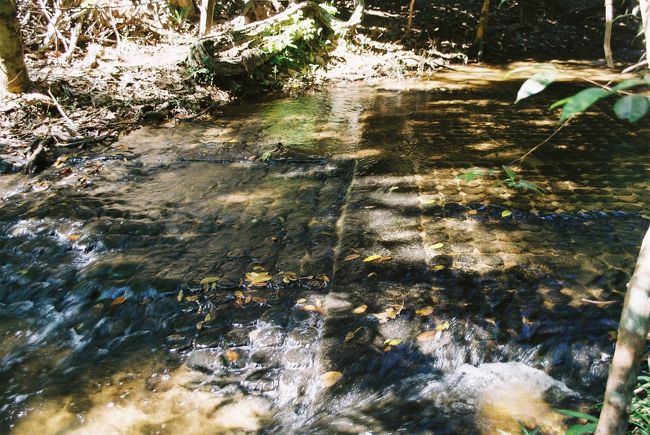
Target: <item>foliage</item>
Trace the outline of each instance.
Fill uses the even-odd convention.
[[[321,53],[331,48],[333,35],[328,34],[314,19],[304,17],[301,10],[292,15],[293,22],[288,25],[275,29],[263,38],[262,50],[272,55],[267,64],[270,71],[263,71],[263,75],[272,75],[275,80],[287,76],[292,76],[298,73],[304,74],[310,71],[309,66],[322,63]],[[321,9],[326,15],[331,17],[338,12],[332,5],[321,4]]]
[[[631,434],[650,434],[650,357],[648,361],[647,371],[641,373],[637,379],[638,384],[637,393],[634,397],[632,403],[629,421]]]
[[[585,89],[573,95],[558,101],[551,105],[549,109],[562,108],[559,120],[560,124],[574,116],[587,110],[594,104],[603,99],[614,96],[619,97],[614,106],[614,112],[618,118],[634,123],[644,117],[650,108],[650,97],[638,93],[632,94],[627,91],[632,88],[641,88],[646,89],[650,88],[650,76],[646,75],[644,78],[628,79],[621,82],[614,86],[610,86],[610,83]],[[535,74],[524,82],[517,95],[516,103],[542,91],[557,78],[558,72],[554,66],[545,64],[512,71],[508,75],[527,70],[538,70]]]
[[[538,193],[542,193],[545,191],[535,184],[518,176],[514,169],[504,165],[501,169],[478,169],[466,172],[456,177],[457,178],[469,182],[478,177],[497,177],[497,183],[513,189],[524,191],[532,191]]]

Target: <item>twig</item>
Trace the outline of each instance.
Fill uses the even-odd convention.
[[[68,125],[69,128],[76,132],[78,128],[74,122],[69,118],[61,106],[53,95],[50,89],[48,89],[48,94],[54,103],[58,111],[64,119]]]
[[[562,130],[575,115],[575,113],[565,120],[560,126],[555,129],[556,130],[541,142],[536,145],[522,156],[511,161],[509,164],[510,166],[516,162],[523,163],[524,159],[534,152],[540,147],[548,142],[558,133]]]

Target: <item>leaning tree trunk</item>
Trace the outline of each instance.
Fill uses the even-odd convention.
[[[604,42],[603,46],[607,65],[610,69],[614,69],[614,64],[612,52],[611,47],[611,40],[613,20],[613,0],[605,0],[605,29]]]
[[[7,93],[23,93],[28,91],[31,85],[24,61],[24,53],[21,39],[20,26],[17,17],[15,0],[0,0],[0,94]]]
[[[335,19],[324,10],[317,2],[307,1],[297,4],[291,4],[282,12],[269,18],[232,29],[224,33],[217,33],[202,38],[192,47],[188,61],[189,65],[206,67],[218,77],[223,80],[240,77],[250,77],[254,71],[271,59],[277,51],[279,47],[274,47],[274,53],[269,49],[266,42],[270,36],[276,34],[289,25],[294,24],[296,19],[312,18],[320,29],[319,38],[332,40],[332,49],[336,40],[359,24],[363,16],[365,4],[363,0],[355,0],[355,10],[349,20],[345,22]],[[288,46],[293,42],[283,39],[277,43],[282,43]]]
[[[618,331],[616,347],[609,373],[603,406],[595,435],[623,435],[626,431],[628,413],[636,383],[636,379],[641,359],[645,351],[646,339],[650,325],[650,227],[643,240],[633,275],[628,286]]]

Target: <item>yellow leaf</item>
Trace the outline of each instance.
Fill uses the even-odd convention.
[[[435,329],[437,330],[435,331],[443,331],[449,329],[450,325],[448,321],[444,321],[443,323],[437,325]]]
[[[262,297],[252,296],[251,298],[254,302],[261,303],[263,303],[262,304],[267,302],[267,299]]]
[[[320,308],[314,305],[308,304],[309,305],[304,305],[302,308],[302,310],[312,312],[320,312]]]
[[[401,343],[401,339],[386,339],[384,343],[385,346],[396,346],[400,344]]]
[[[444,243],[436,243],[431,246],[431,249],[435,250],[444,247]]]
[[[177,297],[177,301],[180,302],[182,301],[183,297],[183,290],[181,289],[178,294]]]
[[[377,261],[380,263],[381,263],[392,260],[394,258],[390,256],[384,257],[383,256]]]
[[[112,301],[111,306],[119,305],[125,302],[126,298],[125,296],[120,296]]]
[[[358,254],[350,254],[344,258],[344,261],[350,261],[358,258],[361,256]]]
[[[189,302],[193,302],[198,300],[198,296],[194,295],[189,296],[185,297],[185,300]]]
[[[478,211],[474,209],[469,209],[471,210],[468,210],[467,214],[470,215],[475,215],[479,212]]]
[[[253,286],[260,287],[266,286],[266,285],[273,277],[267,272],[250,272],[246,274],[246,278]]]
[[[68,236],[68,240],[75,242],[79,240],[81,236],[77,234],[71,234],[69,235]]]
[[[235,351],[231,349],[227,349],[225,353],[226,359],[230,362],[236,362],[239,358],[239,354]]]
[[[372,255],[367,257],[362,261],[365,262],[373,262],[378,260],[382,258],[382,256],[380,255]]]
[[[234,294],[235,297],[239,299],[244,299],[244,296],[242,292],[240,291],[235,291]]]
[[[432,330],[428,331],[426,331],[418,335],[416,338],[417,341],[428,341],[432,340],[438,335],[438,331]]]
[[[219,278],[215,276],[210,276],[203,278],[200,282],[200,284],[205,285],[211,284],[217,282]]]
[[[510,210],[503,210],[501,214],[501,217],[504,218],[509,216],[513,214],[512,213]]]
[[[352,312],[354,314],[361,314],[365,312],[367,310],[368,306],[364,304],[353,309]]]
[[[355,332],[351,331],[346,334],[345,339],[346,342],[352,340],[354,338],[355,334]]]
[[[341,372],[335,371],[329,371],[325,373],[323,373],[320,377],[321,383],[323,387],[328,388],[334,385],[341,379],[343,375]]]
[[[423,205],[428,205],[435,204],[436,200],[434,199],[425,199],[427,200],[422,200],[421,203]]]
[[[427,306],[420,309],[416,310],[416,315],[421,316],[427,316],[433,313],[434,309],[432,306]]]
[[[327,283],[331,281],[330,280],[328,276],[323,274],[319,276],[316,278],[322,281]]]
[[[435,265],[431,268],[433,269],[431,270],[438,271],[445,269],[445,266],[441,264],[437,264],[439,265]]]
[[[305,303],[308,300],[305,298],[301,298],[297,300],[296,303],[299,304]]]
[[[212,320],[210,313],[209,313],[205,316],[204,321],[204,322],[208,322]]]

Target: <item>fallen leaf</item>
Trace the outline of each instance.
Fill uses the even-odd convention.
[[[613,331],[609,331],[607,335],[608,335],[608,340],[612,342],[615,342],[617,339],[617,331],[611,330]]]
[[[425,307],[424,307],[415,311],[416,315],[421,316],[427,316],[433,313],[434,309],[432,306],[427,306]]]
[[[475,215],[479,212],[478,211],[474,209],[469,209],[471,210],[468,210],[467,214],[470,215]]]
[[[201,321],[196,323],[196,329],[199,331],[203,329],[203,322]]]
[[[246,278],[251,284],[256,287],[262,287],[266,286],[268,282],[273,278],[268,272],[250,272],[246,274]]]
[[[365,312],[367,310],[368,306],[364,304],[353,309],[352,312],[354,314],[361,314]]]
[[[298,276],[295,273],[291,272],[287,272],[283,274],[283,283],[288,284],[291,282],[297,281],[298,280]]]
[[[299,304],[305,303],[308,300],[305,298],[301,298],[297,300],[296,303]]]
[[[111,306],[119,305],[125,302],[126,298],[125,296],[122,296],[118,297],[112,301]]]
[[[425,199],[427,200],[422,200],[421,203],[423,205],[428,205],[435,204],[436,200],[434,199]]]
[[[344,261],[350,261],[358,258],[361,256],[358,254],[350,254],[344,258]]]
[[[212,318],[209,312],[205,317],[203,321],[204,322],[208,322],[212,320]]]
[[[255,296],[253,296],[251,297],[252,301],[263,304],[267,302],[268,300],[266,298]]]
[[[436,243],[431,246],[431,249],[435,250],[444,247],[444,243]]]
[[[377,276],[377,273],[376,272],[372,272],[370,273],[369,273],[367,277],[370,278]]]
[[[177,297],[177,301],[180,302],[183,300],[183,290],[181,289],[178,294]]]
[[[449,329],[450,325],[448,321],[444,321],[443,323],[437,325],[435,329],[437,330],[435,331],[444,331],[448,329]]]
[[[273,242],[277,242],[279,240],[277,236],[272,236],[271,238]]]
[[[396,346],[400,344],[402,340],[400,339],[386,339],[384,343],[385,346]]]
[[[210,276],[203,278],[200,282],[200,284],[204,285],[208,285],[217,282],[219,278],[215,276]]]
[[[383,257],[383,256],[377,261],[380,263],[386,262],[391,260],[394,258],[391,256]]]
[[[309,304],[307,305],[302,306],[302,310],[304,311],[313,312],[319,312],[321,311],[320,308],[315,305]]]
[[[433,330],[429,330],[431,331],[426,331],[418,335],[416,338],[417,341],[429,341],[434,339],[439,333],[439,331]]]
[[[76,234],[71,234],[67,237],[70,241],[74,242],[78,241],[81,237],[80,235]]]
[[[243,292],[238,290],[234,292],[234,296],[239,299],[244,299],[244,297]]]
[[[355,334],[355,332],[351,331],[346,334],[345,339],[346,342],[352,340],[354,338]]]
[[[225,356],[228,361],[232,363],[232,362],[236,362],[239,358],[239,354],[235,351],[231,349],[227,349],[225,353]]]
[[[328,276],[323,274],[323,275],[318,276],[317,279],[326,283],[330,282],[330,280]]]
[[[435,265],[431,268],[433,269],[431,270],[438,271],[445,269],[445,266],[441,264],[437,264],[439,265]]]
[[[363,261],[364,262],[373,262],[378,260],[382,258],[382,256],[380,255],[375,255],[377,254],[366,257]]]
[[[396,190],[400,188],[397,186],[393,186],[388,189],[388,193],[392,193],[395,189]]]
[[[503,210],[501,214],[501,217],[504,218],[512,215],[512,212],[509,210]]]
[[[62,157],[58,157],[54,163],[53,166],[58,169],[62,167],[63,167],[64,163],[68,158],[67,156],[60,156]]]
[[[343,375],[341,372],[335,371],[329,371],[325,373],[323,373],[320,377],[321,383],[323,387],[328,388],[334,385],[341,379]]]
[[[185,300],[189,302],[193,302],[198,300],[198,296],[196,295],[190,295],[192,296],[187,296],[186,295]]]

